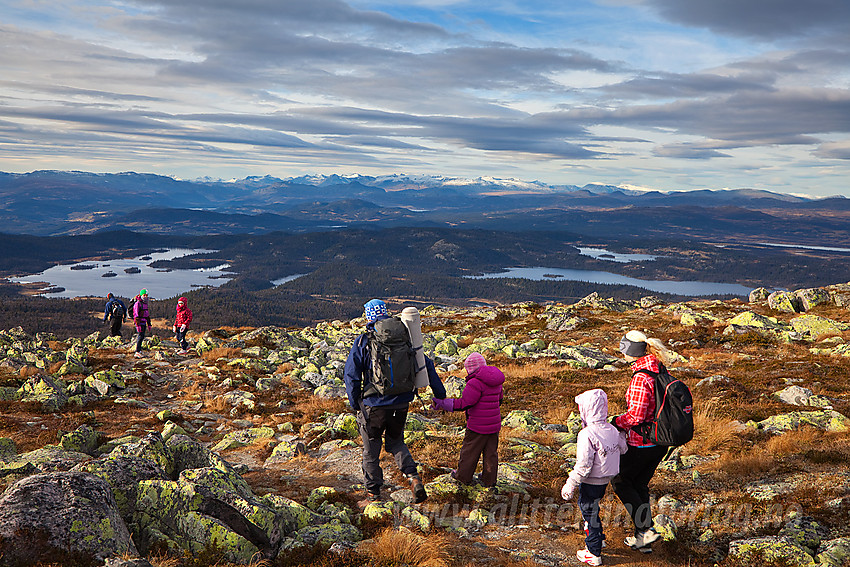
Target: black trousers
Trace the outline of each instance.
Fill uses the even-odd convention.
[[[392,454],[399,469],[407,476],[417,475],[417,464],[412,457],[404,441],[404,429],[408,412],[408,403],[402,407],[376,407],[362,406],[362,411],[357,413],[357,420],[363,444],[362,470],[364,474],[366,490],[373,493],[379,493],[383,483],[383,471],[379,463],[381,449],[383,444],[388,453]]]
[[[121,337],[122,335],[121,330],[123,322],[123,318],[119,317],[111,318],[110,324],[110,328],[111,336],[116,336]]]
[[[632,518],[635,528],[635,535],[652,527],[652,514],[650,504],[650,495],[648,486],[658,466],[666,454],[668,447],[662,446],[640,447],[628,446],[627,452],[621,456],[619,474],[610,482],[617,496],[621,501]]]

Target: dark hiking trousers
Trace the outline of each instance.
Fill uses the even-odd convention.
[[[578,502],[581,513],[584,520],[584,527],[586,535],[585,541],[587,550],[594,555],[601,556],[602,552],[603,532],[599,512],[599,505],[601,500],[606,492],[607,484],[601,485],[597,485],[581,483],[579,487],[579,495]]]
[[[650,505],[650,495],[648,485],[658,466],[666,454],[668,447],[664,446],[639,447],[629,446],[627,452],[621,456],[619,473],[611,482],[617,497],[621,500],[632,519],[635,527],[635,535],[652,527],[652,513]]]
[[[119,317],[111,318],[110,327],[111,336],[116,336],[121,337],[122,335],[121,330],[123,322],[123,318]]]
[[[143,340],[144,340],[147,328],[145,325],[142,325],[141,330],[138,331],[136,342],[136,346],[135,351],[141,353]]]
[[[357,413],[357,420],[363,444],[363,452],[362,467],[367,491],[378,494],[383,484],[383,471],[380,465],[380,454],[383,440],[386,452],[392,454],[399,469],[407,476],[417,475],[417,464],[412,457],[404,441],[404,429],[408,412],[408,403],[402,406],[388,407],[377,407],[361,406],[362,411]]]
[[[471,484],[479,460],[483,455],[481,482],[485,487],[495,486],[497,480],[498,464],[498,451],[499,433],[487,434],[481,434],[467,429],[460,452],[455,479],[464,484]]]
[[[187,330],[181,331],[178,326],[176,333],[176,339],[179,344],[183,350],[188,350],[188,343],[186,339]]]

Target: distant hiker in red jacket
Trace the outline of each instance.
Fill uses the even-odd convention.
[[[142,289],[139,294],[134,299],[131,311],[137,333],[135,358],[142,358],[142,345],[147,329],[152,328],[148,305],[148,293],[146,289]]]
[[[461,398],[432,399],[433,408],[447,411],[465,411],[467,416],[467,427],[460,453],[457,469],[453,475],[456,480],[464,484],[471,484],[479,459],[483,460],[481,478],[481,483],[486,487],[496,486],[498,466],[498,450],[499,432],[501,428],[501,415],[500,406],[503,395],[504,374],[496,367],[486,365],[486,359],[479,353],[475,352],[469,355],[463,363],[467,372],[466,383]]]
[[[177,354],[185,354],[188,349],[188,344],[186,338],[187,329],[193,318],[193,313],[187,306],[187,299],[184,297],[180,297],[177,302],[175,323],[173,327],[173,331],[176,336],[176,340],[180,343],[181,349],[177,351]]]

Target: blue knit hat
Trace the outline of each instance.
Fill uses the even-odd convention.
[[[380,315],[389,316],[385,302],[379,299],[373,299],[363,305],[366,317],[370,322],[374,322]]]

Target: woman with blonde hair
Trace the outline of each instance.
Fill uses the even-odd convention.
[[[661,536],[654,530],[648,484],[669,448],[651,443],[638,431],[641,425],[652,420],[655,412],[655,389],[654,376],[665,369],[658,355],[662,355],[658,339],[650,339],[641,331],[631,330],[621,339],[619,349],[631,366],[633,375],[625,396],[627,408],[625,413],[611,418],[611,422],[618,428],[627,432],[627,452],[621,456],[619,474],[611,481],[615,492],[624,505],[634,524],[634,535],[625,539],[626,545],[642,553],[652,553],[651,544]]]

